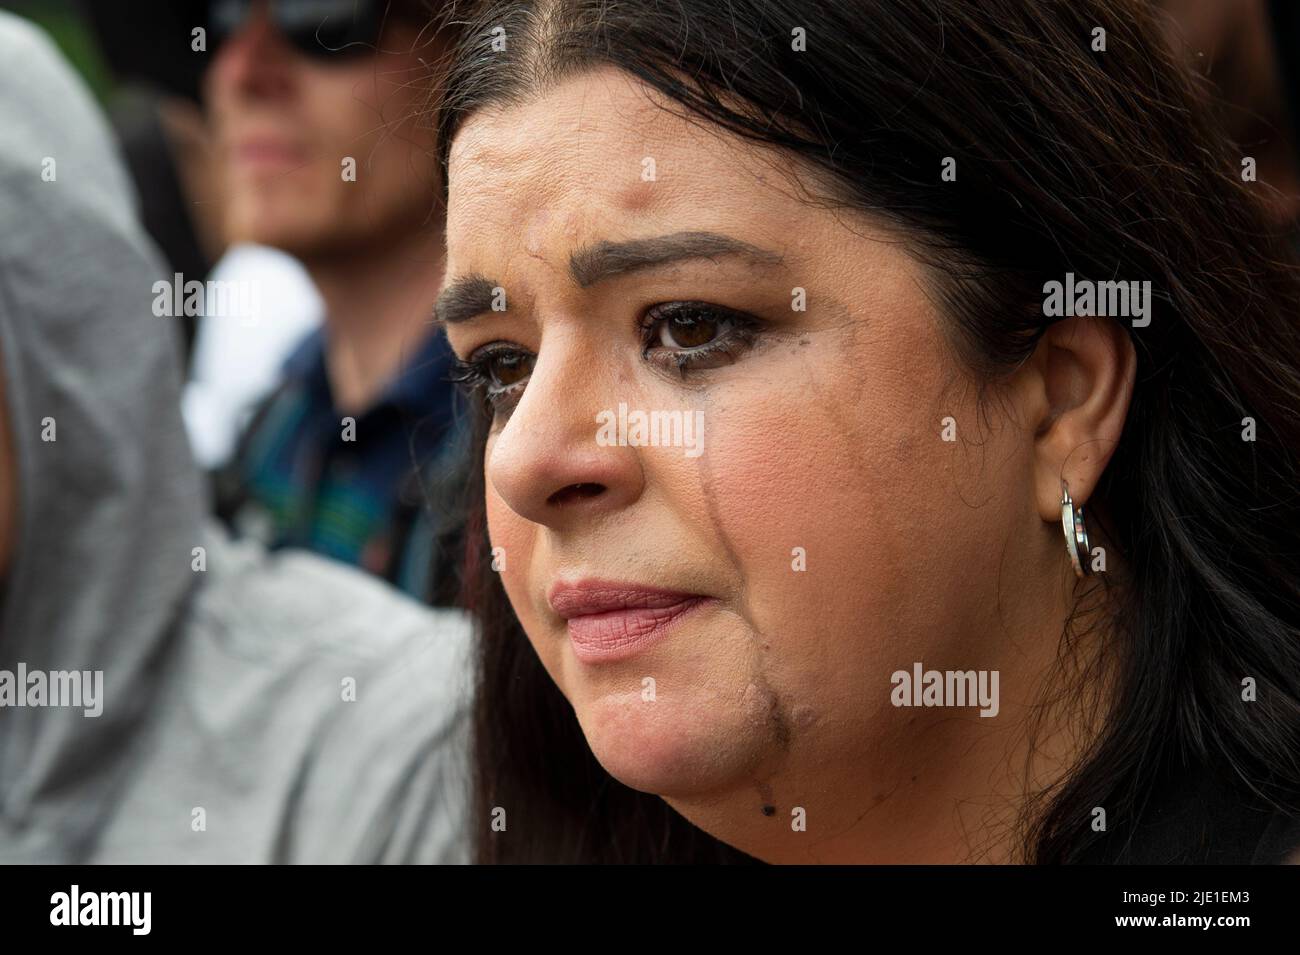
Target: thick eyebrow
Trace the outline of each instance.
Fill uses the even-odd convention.
[[[655,237],[614,242],[600,241],[576,251],[570,258],[570,274],[579,287],[585,288],[613,276],[684,260],[725,256],[740,256],[755,264],[779,264],[783,259],[782,255],[725,235],[702,231],[687,231]],[[462,324],[491,309],[497,284],[477,273],[471,273],[452,282],[440,293],[435,305],[435,318],[441,325]]]
[[[447,286],[439,295],[435,304],[435,318],[441,325],[464,323],[479,314],[492,310],[494,291],[498,284],[477,273],[459,278]]]
[[[687,231],[662,236],[618,242],[602,241],[576,251],[570,258],[570,274],[582,289],[615,275],[683,260],[731,255],[741,256],[757,264],[778,264],[782,259],[781,255],[728,236],[704,231]]]

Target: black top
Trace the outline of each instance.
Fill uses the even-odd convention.
[[[1300,816],[1262,807],[1228,783],[1222,774],[1200,769],[1166,777],[1143,811],[1135,827],[1108,814],[1108,831],[1076,861],[1085,864],[1265,864],[1300,863]]]

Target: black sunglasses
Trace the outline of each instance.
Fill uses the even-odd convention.
[[[383,3],[379,0],[269,0],[268,16],[277,31],[297,50],[307,56],[326,61],[367,55],[375,52],[382,24]],[[209,7],[209,48],[212,53],[243,26],[253,11],[255,0],[211,0]]]

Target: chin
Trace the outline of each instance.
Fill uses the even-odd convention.
[[[660,690],[655,701],[643,700],[639,689],[623,694],[606,694],[575,707],[582,730],[594,755],[608,773],[630,788],[667,797],[689,797],[724,792],[747,784],[768,748],[754,726],[737,717],[734,706],[727,711],[718,700],[684,701]]]
[[[232,242],[247,242],[279,249],[297,255],[309,250],[321,241],[322,236],[328,234],[328,223],[317,220],[307,221],[302,214],[303,209],[296,197],[264,197],[243,207],[236,205],[229,214],[226,225],[227,238]]]

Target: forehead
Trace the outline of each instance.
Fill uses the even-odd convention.
[[[698,118],[684,118],[675,103],[668,110],[656,92],[622,71],[604,68],[571,77],[524,101],[477,112],[461,127],[449,151],[448,245],[453,258],[476,253],[481,242],[510,246],[512,241],[524,243],[534,253],[551,241],[575,242],[589,237],[616,238],[695,227],[717,229],[746,224],[748,237],[776,242],[789,233],[790,217],[805,214],[808,209],[794,198],[788,174],[794,167],[775,153],[736,138]]]

